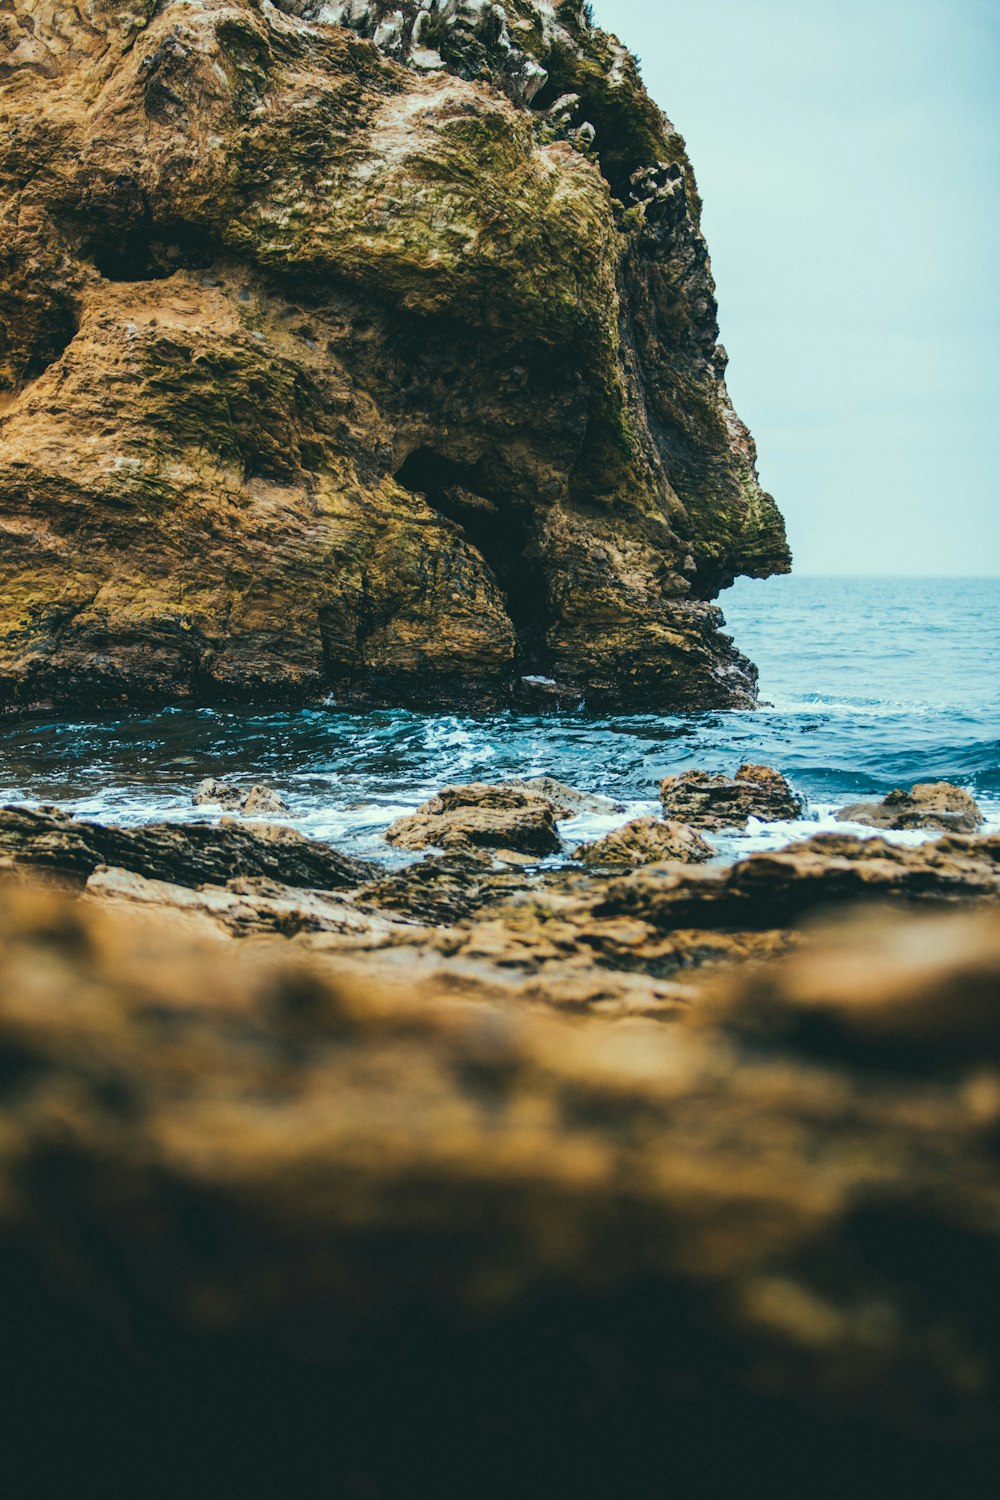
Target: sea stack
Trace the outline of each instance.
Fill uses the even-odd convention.
[[[782,520],[757,478],[753,441],[730,404],[697,188],[682,139],[644,91],[633,57],[577,4],[435,0],[422,4],[111,0],[82,14],[47,0],[12,0],[0,26],[0,706],[312,700],[476,707],[523,701],[538,682],[595,708],[668,710],[752,705],[757,673],[723,633],[715,597],[739,575],[763,577],[790,567]]]

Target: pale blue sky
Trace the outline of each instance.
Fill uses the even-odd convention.
[[[722,338],[731,356],[729,388],[758,441],[761,476],[786,515],[798,572],[1000,574],[1000,295],[1000,0],[594,0],[595,19],[638,53],[649,90],[686,138],[705,203],[704,224],[718,284]]]

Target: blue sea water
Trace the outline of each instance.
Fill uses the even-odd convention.
[[[87,718],[43,717],[9,722],[0,729],[0,800],[55,803],[84,815],[123,823],[219,815],[191,805],[191,791],[202,777],[273,785],[286,799],[297,827],[370,856],[399,860],[381,838],[387,824],[446,784],[544,774],[626,802],[629,815],[653,809],[660,778],[687,767],[731,773],[745,760],[775,765],[808,799],[808,815],[801,823],[751,827],[746,835],[719,842],[723,855],[776,844],[830,825],[835,808],[918,781],[948,779],[975,793],[993,830],[1000,830],[1000,579],[809,578],[793,576],[760,582],[740,581],[722,600],[731,634],[760,667],[762,707],[751,712],[593,717],[584,714],[435,716],[388,710],[354,714],[326,708],[264,713],[183,709]],[[569,845],[624,820],[586,818],[562,826]]]

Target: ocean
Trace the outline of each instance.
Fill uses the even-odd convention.
[[[721,599],[731,634],[760,668],[762,705],[757,711],[599,717],[583,713],[435,716],[387,710],[353,714],[332,707],[263,713],[187,708],[74,718],[47,716],[8,721],[0,729],[0,801],[55,804],[88,817],[123,823],[218,816],[191,804],[192,790],[203,777],[273,786],[284,796],[296,827],[361,854],[395,864],[408,858],[383,843],[384,828],[445,785],[545,774],[625,802],[628,817],[656,809],[657,784],[664,775],[690,768],[731,774],[746,760],[776,766],[808,800],[806,817],[792,824],[752,825],[746,834],[717,839],[719,854],[728,857],[836,826],[832,814],[843,805],[919,781],[947,779],[971,790],[987,815],[987,831],[1000,831],[1000,579],[792,577],[740,582]],[[582,817],[561,826],[568,848],[625,820]]]

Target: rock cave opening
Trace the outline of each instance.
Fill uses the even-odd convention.
[[[156,225],[149,222],[131,225],[116,232],[109,231],[93,239],[87,247],[87,253],[101,276],[111,282],[135,282],[166,279],[179,270],[204,270],[212,264],[215,250],[210,238],[199,229],[186,225]]]
[[[403,487],[423,497],[431,508],[458,527],[467,543],[479,553],[504,596],[507,613],[514,628],[519,648],[518,669],[527,672],[544,672],[548,664],[547,635],[549,620],[547,579],[540,561],[533,553],[533,517],[524,507],[504,500],[497,501],[482,494],[475,466],[463,465],[426,446],[415,449],[394,476]]]

